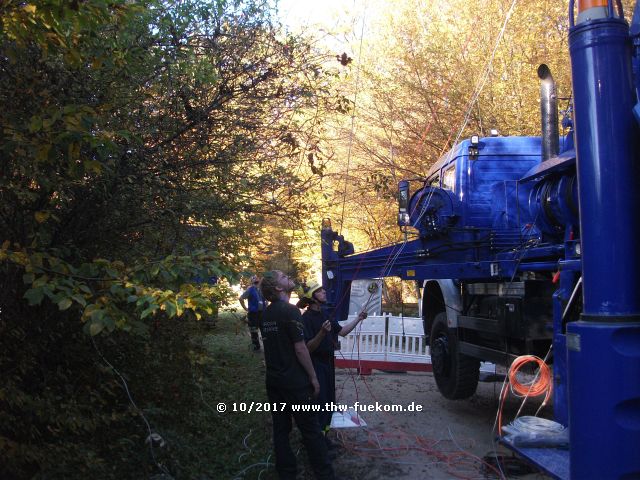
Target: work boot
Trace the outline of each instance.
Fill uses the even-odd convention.
[[[260,345],[259,338],[257,332],[251,332],[251,338],[253,346],[253,350],[255,351],[259,351],[260,349]]]

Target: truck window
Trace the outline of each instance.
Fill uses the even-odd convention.
[[[443,179],[443,183],[442,188],[453,191],[455,190],[455,166],[451,166],[444,172]]]

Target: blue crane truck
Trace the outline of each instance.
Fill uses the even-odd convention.
[[[435,381],[444,398],[464,400],[475,393],[481,360],[509,366],[517,356],[533,354],[553,365],[553,399],[555,420],[569,428],[569,450],[512,447],[554,477],[578,479],[640,479],[640,6],[636,3],[631,26],[625,21],[620,0],[579,0],[575,17],[573,0],[569,1],[569,45],[571,61],[573,110],[568,135],[559,136],[556,93],[551,71],[542,64],[538,70],[541,94],[541,135],[537,137],[473,137],[460,142],[432,166],[421,187],[411,194],[408,180],[398,183],[398,224],[405,232],[404,242],[357,254],[352,245],[326,223],[322,230],[322,276],[329,306],[340,320],[347,318],[351,280],[392,276],[415,281],[421,289],[421,314],[429,343]]]

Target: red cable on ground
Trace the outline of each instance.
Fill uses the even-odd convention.
[[[401,457],[412,451],[418,451],[435,460],[434,464],[439,464],[450,476],[464,480],[472,480],[476,478],[485,478],[485,476],[478,473],[478,465],[483,465],[498,476],[498,478],[504,478],[500,471],[493,466],[477,456],[460,448],[455,441],[446,440],[435,440],[415,434],[409,434],[397,426],[397,420],[388,412],[383,412],[383,415],[393,427],[393,432],[380,432],[370,428],[366,428],[367,438],[365,445],[358,445],[348,440],[347,435],[337,431],[338,439],[345,449],[351,454],[366,458],[384,458],[393,459]],[[375,401],[379,401],[365,378],[361,378],[371,398]],[[355,376],[350,370],[349,374],[353,379],[357,398],[360,396],[355,382]],[[453,450],[448,450],[445,445],[454,442]]]
[[[547,403],[552,393],[553,385],[551,370],[544,360],[534,355],[525,355],[516,358],[512,363],[509,369],[507,378],[510,385],[510,389],[514,395],[525,398],[525,402],[528,397],[546,394],[540,409]],[[517,378],[520,369],[531,362],[535,363],[538,368],[535,378],[529,383],[521,383]],[[503,386],[498,413],[498,435],[502,430],[502,411],[507,394],[508,389]]]

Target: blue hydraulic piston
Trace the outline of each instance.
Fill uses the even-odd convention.
[[[637,2],[634,10],[630,32],[633,44],[633,61],[632,59],[636,91],[636,95],[639,99],[634,108],[634,113],[637,121],[640,125],[640,3]]]
[[[640,190],[638,186],[640,175],[640,164],[638,157],[640,145],[640,131],[633,115],[636,98],[632,76],[629,28],[623,18],[610,17],[579,23],[571,28],[569,39],[572,66],[581,236],[583,257],[584,313],[589,316],[628,316],[640,314],[640,249],[638,245],[640,230],[637,214],[640,209]]]
[[[640,478],[640,312],[640,224],[637,216],[640,209],[640,190],[637,186],[640,175],[639,143],[640,132],[632,111],[637,102],[632,76],[630,35],[619,1],[617,15],[611,2],[581,0],[578,22],[573,24],[573,0],[570,4],[570,26],[569,43],[572,67],[582,260],[583,310],[581,321],[568,323],[566,336],[569,386],[570,465],[571,478],[623,479]]]

